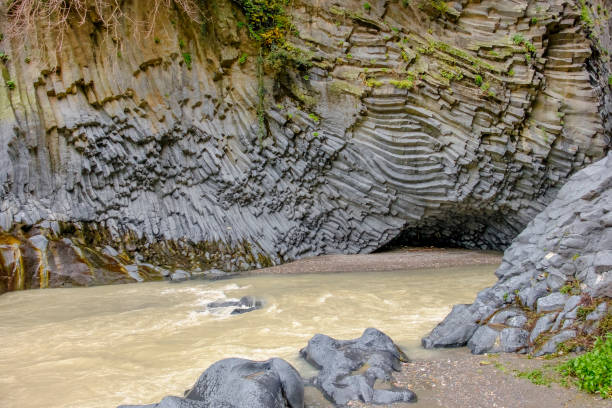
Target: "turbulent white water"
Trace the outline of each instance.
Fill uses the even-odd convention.
[[[152,283],[69,289],[36,290],[0,295],[0,408],[76,408],[113,407],[122,403],[150,403],[159,401],[164,395],[181,395],[211,363],[226,357],[265,359],[276,356],[288,359],[305,376],[312,374],[312,369],[299,359],[298,352],[316,332],[344,339],[358,337],[366,327],[375,327],[387,333],[412,357],[426,357],[430,353],[419,348],[419,339],[444,317],[454,303],[471,302],[478,291],[494,282],[493,266],[472,266],[433,270],[363,273],[290,275],[259,275],[214,282],[192,281],[178,284]],[[230,309],[207,310],[206,303],[238,297],[251,295],[265,300],[265,308],[241,315],[229,315]]]

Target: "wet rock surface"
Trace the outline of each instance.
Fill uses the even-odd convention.
[[[0,294],[9,291],[29,289],[103,285],[107,284],[128,283],[174,279],[179,275],[175,272],[172,279],[167,269],[144,262],[139,262],[122,256],[112,248],[96,249],[75,240],[54,236],[47,231],[34,228],[27,233],[13,234],[0,234]]]
[[[390,404],[400,402],[411,402],[416,401],[416,396],[412,391],[391,386],[391,376],[394,371],[399,371],[401,367],[401,362],[406,362],[407,358],[388,336],[372,327],[365,330],[361,337],[353,340],[337,340],[325,335],[318,334],[313,337],[305,348],[300,351],[302,357],[319,369],[319,374],[310,381],[331,401],[338,405],[343,406],[352,401],[361,401],[374,404]]]
[[[258,362],[235,358],[230,358],[219,361],[208,368],[200,377],[192,388],[187,391],[184,398],[174,397],[166,397],[159,404],[143,405],[123,405],[118,408],[269,408],[304,408],[304,389],[300,375],[290,364],[283,360],[275,358],[262,362]]]
[[[287,38],[290,46],[302,51],[311,67],[302,73],[287,66],[283,75],[265,71],[263,107],[258,108],[257,47],[240,27],[245,17],[234,1],[202,2],[210,19],[207,34],[193,35],[193,27],[169,23],[178,17],[165,8],[159,13],[160,26],[142,40],[160,39],[154,44],[129,40],[130,25],[118,35],[124,48],[118,61],[116,45],[106,46],[89,35],[99,29],[93,21],[68,26],[63,49],[47,58],[30,60],[23,50],[36,48],[36,44],[14,44],[3,38],[1,48],[11,57],[4,65],[15,87],[0,86],[0,199],[0,228],[9,232],[15,225],[56,227],[62,223],[91,228],[100,247],[110,244],[119,251],[141,252],[149,263],[164,264],[169,252],[180,254],[195,264],[207,252],[213,266],[229,271],[259,267],[319,254],[370,252],[398,236],[401,242],[430,241],[473,248],[504,248],[551,200],[570,174],[602,157],[610,143],[610,114],[609,63],[598,58],[597,43],[609,44],[608,20],[600,16],[601,29],[593,42],[575,4],[553,0],[501,2],[494,0],[451,2],[444,11],[414,2],[374,2],[366,13],[360,1],[331,2],[295,1],[287,8],[298,35]],[[146,20],[150,2],[134,0],[126,10],[131,21]],[[606,268],[611,256],[603,254],[592,262],[595,268]],[[580,235],[566,243],[580,246]],[[236,55],[249,56],[242,65]],[[176,39],[185,39],[183,50]],[[181,56],[190,55],[189,65]]]
[[[264,304],[262,300],[256,299],[251,296],[245,296],[237,300],[211,302],[205,306],[210,309],[232,308],[231,315],[235,315],[247,313],[256,310],[263,308]]]
[[[316,334],[300,352],[301,356],[320,370],[319,374],[305,385],[315,387],[335,406],[346,406],[352,403],[379,404],[389,404],[415,402],[417,398],[413,391],[393,385],[392,374],[401,370],[402,364],[409,360],[387,335],[376,329],[370,328],[365,330],[361,337],[353,340],[337,340],[322,334]],[[185,398],[168,396],[159,403],[147,405],[123,405],[117,408],[304,408],[304,382],[298,372],[286,361],[276,358],[261,362],[235,358],[228,358],[214,363],[202,374],[193,387],[185,392]],[[226,307],[238,302],[217,302],[211,307]],[[256,303],[255,299],[245,297],[239,302],[251,304]]]
[[[501,265],[496,273],[500,280],[492,287],[481,291],[472,305],[456,305],[452,311],[422,342],[426,348],[468,345],[472,353],[499,352],[529,352],[539,356],[556,352],[561,345],[579,336],[602,334],[610,327],[599,327],[600,323],[609,320],[612,291],[612,262],[608,259],[612,240],[612,224],[609,220],[612,209],[612,152],[607,157],[576,173],[560,191],[556,199],[540,214],[536,217],[505,252]]]

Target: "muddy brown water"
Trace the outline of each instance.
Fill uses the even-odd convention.
[[[153,403],[168,395],[181,395],[211,363],[226,357],[240,357],[259,360],[275,356],[287,359],[306,377],[314,374],[313,369],[300,359],[298,352],[314,334],[321,333],[344,339],[358,337],[366,327],[375,327],[387,333],[413,358],[434,358],[437,352],[422,350],[419,345],[420,338],[435,326],[449,311],[453,304],[472,301],[478,291],[493,284],[495,265],[481,265],[450,268],[361,273],[245,276],[223,281],[192,281],[176,284],[162,282],[86,288],[35,290],[5,294],[0,298],[0,408],[113,407],[125,403]],[[207,310],[206,304],[216,300],[239,298],[250,294],[266,301],[263,309],[240,315],[229,315],[230,309]]]

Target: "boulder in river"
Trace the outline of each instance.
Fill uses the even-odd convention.
[[[243,296],[240,300],[220,301],[212,302],[207,304],[207,309],[214,309],[232,307],[233,309],[231,313],[233,315],[242,314],[263,308],[263,302],[250,296]]]
[[[302,379],[298,372],[286,361],[276,358],[261,362],[235,358],[228,358],[217,362],[210,366],[200,377],[195,384],[186,394],[184,398],[170,396],[163,399],[160,403],[148,405],[123,405],[118,408],[290,408],[304,408],[304,391]]]
[[[320,369],[318,375],[311,381],[330,401],[342,406],[352,401],[363,401],[367,403],[382,404],[390,404],[398,402],[411,402],[416,401],[416,396],[411,390],[395,388],[391,384],[391,376],[393,371],[399,371],[401,367],[401,362],[407,362],[408,358],[387,335],[374,328],[367,328],[359,339],[347,340],[337,340],[322,334],[315,335],[300,353],[308,362]]]

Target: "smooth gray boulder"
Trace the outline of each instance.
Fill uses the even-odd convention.
[[[502,351],[507,352],[517,352],[525,349],[528,344],[529,332],[525,330],[518,328],[512,327],[510,328],[506,328],[501,331],[500,338],[501,347]]]
[[[390,385],[392,371],[400,371],[401,363],[408,361],[407,357],[393,342],[388,336],[374,328],[367,328],[359,339],[347,340],[337,340],[325,335],[317,334],[309,341],[307,346],[299,352],[307,361],[319,369],[318,375],[312,379],[312,383],[331,401],[339,405],[345,405],[351,401],[360,401],[376,404],[390,404],[398,402],[411,402],[416,401],[416,395],[408,389],[399,389]]]
[[[179,282],[186,281],[190,279],[191,279],[191,274],[187,271],[179,269],[175,270],[170,276],[171,281],[175,282]]]
[[[490,323],[501,324],[505,324],[511,319],[519,317],[525,317],[523,312],[519,309],[515,308],[511,308],[509,309],[503,310],[497,313],[490,319]]]
[[[612,227],[612,151],[605,158],[574,174],[560,190],[556,198],[517,237],[505,252],[501,265],[496,272],[499,281],[492,287],[481,291],[472,305],[457,305],[444,320],[422,339],[423,346],[429,348],[467,345],[475,354],[497,349],[497,342],[503,351],[520,352],[527,350],[538,355],[556,352],[557,345],[581,333],[598,334],[598,321],[609,315],[608,305],[612,292]],[[582,319],[576,317],[580,307],[590,305],[593,298],[601,308]],[[523,310],[530,318],[515,317],[513,310]],[[538,319],[529,333],[525,329],[531,319]],[[541,348],[539,339],[545,334],[549,339]],[[502,331],[498,339],[496,331]]]
[[[496,330],[486,325],[479,327],[474,334],[470,339],[467,344],[468,347],[473,354],[482,354],[488,352],[499,352],[499,335],[500,333]]]
[[[542,333],[548,331],[552,327],[555,320],[557,316],[555,313],[546,314],[538,319],[534,328],[532,329],[529,340],[533,343]]]
[[[425,348],[450,347],[457,347],[464,346],[473,335],[478,328],[477,319],[469,309],[469,305],[455,305],[448,316],[437,326],[433,329],[429,336],[422,339],[422,344]]]
[[[548,312],[558,310],[562,310],[565,306],[568,299],[568,296],[558,292],[556,292],[544,297],[539,298],[537,301],[537,313]]]
[[[543,345],[541,349],[538,350],[534,355],[539,356],[556,352],[558,345],[565,341],[575,338],[577,334],[575,330],[564,330],[554,336]]]
[[[275,358],[265,361],[259,362],[236,358],[229,358],[217,362],[210,366],[200,377],[184,398],[174,397],[166,397],[159,404],[143,405],[124,405],[117,408],[304,408],[304,391],[302,378],[296,370],[288,363],[281,359]]]

